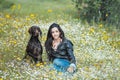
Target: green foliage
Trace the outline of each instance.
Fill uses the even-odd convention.
[[[5,0],[0,0],[0,11],[4,10],[3,9],[9,8],[14,4],[12,2]]]
[[[69,16],[76,14],[74,13],[75,9],[74,5],[71,5],[72,0],[71,2],[71,0],[63,0],[65,1],[57,0],[34,0],[34,3],[33,0],[6,0],[15,4],[13,6],[12,5],[10,9],[4,9],[3,12],[7,14],[9,14],[19,17],[29,16],[29,15],[33,14],[40,19],[48,21],[48,19],[51,20],[56,20],[56,18],[60,18],[68,20],[68,19],[72,17]]]
[[[120,20],[120,15],[119,17],[120,12],[119,8],[120,4],[120,1],[118,0],[73,0],[71,1],[75,2],[76,8],[78,9],[80,18],[87,20],[89,22],[93,21],[98,22],[106,22],[112,24],[116,24],[118,26],[120,23],[119,24]]]

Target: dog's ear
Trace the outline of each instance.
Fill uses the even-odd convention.
[[[30,27],[28,31],[30,35],[31,33],[32,35],[32,27]]]
[[[38,26],[38,30],[40,34],[40,36],[42,36],[42,32],[40,28]]]

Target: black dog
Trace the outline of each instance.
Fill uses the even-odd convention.
[[[31,36],[31,37],[27,45],[26,49],[26,53],[23,59],[27,59],[27,57],[31,57],[31,61],[36,63],[41,62],[42,62],[42,57],[43,49],[41,43],[38,38],[38,37],[42,35],[42,33],[41,29],[37,26],[32,26],[28,31]]]

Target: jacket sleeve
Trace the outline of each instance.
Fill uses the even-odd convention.
[[[67,50],[67,52],[71,63],[72,63],[76,64],[75,55],[74,57],[73,49],[73,45],[71,41],[69,40],[68,39],[66,44]]]

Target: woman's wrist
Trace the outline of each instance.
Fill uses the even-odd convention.
[[[71,63],[67,70],[68,72],[73,73],[76,71],[76,65],[73,63]]]
[[[76,66],[73,62],[72,64],[71,62],[70,67],[73,67],[74,71],[76,70]]]

